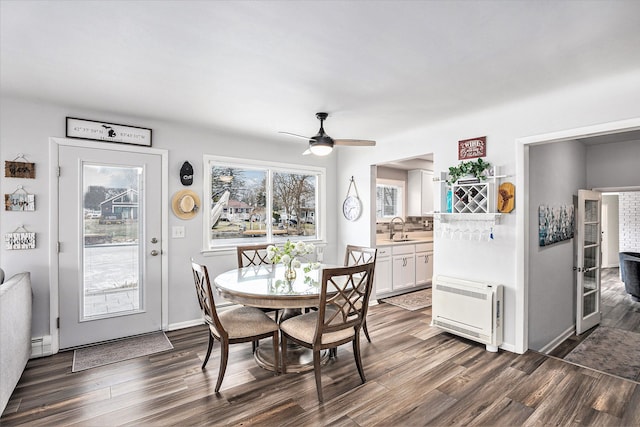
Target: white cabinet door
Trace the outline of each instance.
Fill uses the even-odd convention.
[[[422,215],[434,212],[434,200],[433,177],[433,172],[429,171],[422,171],[421,177],[422,187],[421,197],[422,201]]]
[[[374,274],[376,298],[380,295],[383,295],[392,291],[392,269],[390,251],[389,249],[379,249],[376,261],[375,273]]]
[[[417,285],[422,285],[430,283],[432,281],[433,271],[433,252],[420,252],[416,254],[416,266],[415,270],[416,274],[415,283]]]
[[[393,279],[393,289],[394,291],[415,286],[415,254],[403,254],[399,255],[393,256],[393,263],[392,267]]]

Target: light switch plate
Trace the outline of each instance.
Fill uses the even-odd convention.
[[[172,238],[184,238],[185,236],[185,227],[183,226],[173,226],[172,229]]]

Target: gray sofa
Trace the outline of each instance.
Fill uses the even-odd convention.
[[[625,285],[626,292],[630,294],[633,301],[640,302],[640,253],[634,252],[620,252],[619,255],[620,268],[621,278]]]
[[[0,413],[3,412],[22,374],[31,353],[32,290],[31,288],[30,273],[26,272],[15,275],[0,285],[0,371],[1,375],[0,388]]]

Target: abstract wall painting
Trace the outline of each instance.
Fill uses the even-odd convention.
[[[546,246],[570,239],[574,237],[575,222],[574,205],[564,205],[558,206],[540,205],[539,210],[539,246]]]

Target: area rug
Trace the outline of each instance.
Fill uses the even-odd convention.
[[[640,381],[640,359],[638,351],[640,347],[640,333],[599,326],[581,343],[563,359],[586,367],[635,381]]]
[[[75,350],[73,359],[72,372],[77,372],[138,357],[173,349],[173,346],[164,333],[164,331],[150,334],[133,337],[83,348]]]
[[[412,311],[414,311],[428,307],[430,307],[432,302],[431,297],[431,289],[420,290],[380,300],[387,303]]]

